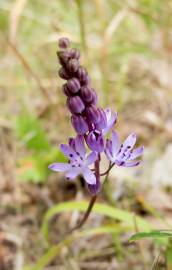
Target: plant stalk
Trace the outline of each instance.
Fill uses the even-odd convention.
[[[71,229],[68,233],[71,233],[76,230],[80,228],[84,225],[88,218],[94,205],[97,198],[97,194],[96,194],[92,196],[87,209],[83,217],[75,227]],[[94,165],[96,180],[99,181],[100,181],[100,155],[99,156],[99,157],[97,161],[95,161],[95,165]]]
[[[85,53],[86,53],[87,46],[86,43],[86,36],[85,31],[84,18],[83,5],[82,0],[76,0],[76,2],[78,9],[78,16],[80,28],[80,32],[81,36],[82,46]]]
[[[87,220],[90,214],[96,200],[97,199],[97,195],[93,195],[95,196],[92,196],[90,202],[86,211],[83,217],[75,227],[71,229],[68,233],[69,234],[78,229],[82,227]]]

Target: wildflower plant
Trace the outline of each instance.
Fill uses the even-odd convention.
[[[143,146],[133,149],[137,139],[135,133],[130,134],[122,145],[118,136],[115,130],[114,130],[117,119],[117,112],[112,112],[110,108],[103,109],[98,106],[98,99],[96,91],[92,88],[90,76],[85,68],[80,65],[80,52],[74,48],[70,48],[70,41],[66,38],[61,38],[59,41],[59,47],[60,49],[57,54],[61,67],[59,71],[59,76],[67,82],[62,86],[62,90],[66,97],[66,105],[71,115],[71,123],[77,134],[75,138],[69,138],[68,144],[61,144],[60,149],[68,159],[68,163],[54,163],[49,165],[49,169],[60,172],[64,172],[67,179],[70,180],[75,179],[78,175],[82,175],[85,181],[89,191],[92,195],[89,206],[83,218],[80,222],[74,229],[81,227],[87,219],[96,199],[98,194],[101,190],[101,176],[107,177],[111,169],[115,166],[131,167],[139,165],[141,161],[138,158],[143,154]],[[104,153],[109,163],[107,170],[103,173],[100,172],[100,164],[103,153]],[[106,135],[110,133],[110,139]]]

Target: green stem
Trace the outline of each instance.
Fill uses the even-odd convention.
[[[103,183],[104,192],[108,202],[112,205],[114,205],[114,200],[112,196],[112,188],[108,180],[109,175],[111,168],[115,165],[110,163],[112,162],[110,162],[109,167],[106,173],[107,173]]]
[[[86,43],[86,39],[85,28],[84,19],[83,4],[82,0],[76,0],[76,2],[78,9],[78,16],[80,28],[80,32],[81,36],[82,46],[85,53],[86,53],[87,46]]]
[[[97,197],[97,195],[93,195],[91,198],[90,202],[86,211],[83,217],[78,224],[67,233],[68,234],[69,234],[78,229],[82,227],[87,220],[96,201]],[[99,168],[100,162],[100,153],[99,156],[98,160],[95,161],[94,168],[95,170],[95,174],[97,181],[100,181],[100,166]]]

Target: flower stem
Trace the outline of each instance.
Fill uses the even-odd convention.
[[[89,216],[94,205],[97,198],[97,195],[93,195],[95,196],[92,196],[87,209],[83,217],[77,225],[68,232],[69,233],[71,233],[76,230],[82,227],[87,220]]]
[[[71,233],[76,230],[80,228],[84,225],[88,218],[94,205],[97,198],[97,194],[93,195],[92,196],[87,209],[86,212],[85,212],[83,217],[75,227],[71,229],[68,233]],[[95,170],[95,174],[97,181],[101,181],[100,180],[100,153],[99,156],[97,160],[95,161],[94,168]]]
[[[110,171],[115,164],[114,162],[112,165],[110,161],[108,169],[103,173],[100,174],[100,176],[104,176],[108,174],[109,174]]]
[[[83,5],[82,0],[76,0],[76,2],[78,9],[78,16],[80,27],[81,38],[82,44],[83,49],[86,54],[86,49],[87,47],[86,42],[85,27],[84,22],[84,18]]]

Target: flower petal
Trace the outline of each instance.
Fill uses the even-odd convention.
[[[114,159],[112,151],[112,141],[108,139],[107,138],[106,143],[105,153],[107,157],[110,161],[114,162]]]
[[[76,154],[76,153],[72,148],[71,146],[65,144],[61,144],[60,147],[61,150],[64,154],[66,156],[70,159],[75,159],[77,155]]]
[[[79,168],[72,168],[65,174],[66,178],[70,179],[74,179],[75,178],[81,173],[81,169]]]
[[[114,162],[114,160],[110,153],[108,149],[106,147],[105,152],[106,156],[108,160]]]
[[[125,165],[122,166],[128,167],[132,167],[137,166],[142,162],[137,160],[136,161],[126,162]]]
[[[98,156],[96,152],[91,152],[86,159],[86,166],[88,166],[95,162],[96,161]]]
[[[107,108],[104,110],[106,115],[107,121],[107,122],[111,119],[111,115],[112,113],[110,108]]]
[[[103,133],[104,135],[108,133],[111,128],[113,128],[113,127],[115,124],[117,120],[117,117],[118,115],[116,111],[112,116],[111,110],[109,109],[105,109],[105,111],[107,119],[107,126],[104,130],[103,128]]]
[[[71,165],[67,163],[54,163],[52,164],[51,164],[47,167],[50,169],[54,171],[63,172],[64,172],[70,169],[71,167]]]
[[[87,183],[91,185],[95,185],[96,183],[96,178],[94,174],[89,168],[85,167],[82,169],[82,173],[84,178]]]
[[[126,148],[132,149],[131,148],[135,145],[137,137],[135,133],[131,133],[124,142],[122,147],[125,151]]]
[[[116,132],[114,131],[112,131],[112,151],[113,155],[117,154],[118,150],[119,152],[120,147],[120,143],[119,138]]]
[[[76,152],[77,152],[84,158],[86,153],[86,149],[84,143],[84,137],[82,135],[78,135],[75,140],[75,144]]]
[[[141,155],[142,155],[142,154],[144,150],[144,146],[141,146],[133,150],[130,156],[129,160],[133,160],[137,158]]]
[[[75,139],[70,137],[68,140],[69,145],[75,152]]]

